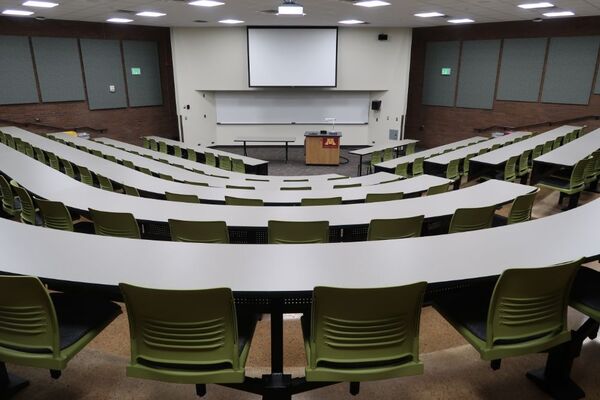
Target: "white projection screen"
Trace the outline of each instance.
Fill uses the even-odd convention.
[[[249,27],[247,32],[248,48],[249,87],[335,87],[337,83],[337,28],[287,28]]]

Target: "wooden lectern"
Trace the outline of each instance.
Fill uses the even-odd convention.
[[[340,141],[342,134],[339,132],[328,132],[324,133],[316,132],[305,132],[305,165],[339,165],[340,161]]]

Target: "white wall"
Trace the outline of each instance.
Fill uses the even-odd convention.
[[[191,144],[222,145],[232,144],[235,136],[265,136],[274,135],[297,136],[297,144],[302,144],[304,131],[325,129],[326,125],[217,125],[214,92],[220,91],[268,90],[248,88],[246,28],[172,28],[171,34],[178,115],[182,116],[185,141]],[[338,40],[338,88],[322,90],[369,91],[372,100],[383,100],[380,112],[369,111],[369,125],[341,125],[338,130],[343,131],[342,145],[362,145],[387,141],[389,129],[400,129],[401,117],[406,111],[412,33],[410,29],[340,28]],[[377,36],[381,33],[388,33],[389,41],[378,41]]]

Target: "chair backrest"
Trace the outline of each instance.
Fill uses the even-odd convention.
[[[479,150],[477,154],[480,155],[484,154],[488,152],[488,149],[487,148],[483,148]]]
[[[532,159],[534,159],[540,156],[544,153],[543,148],[544,150],[544,146],[543,144],[539,144],[534,147],[532,154]]]
[[[40,211],[44,226],[49,228],[68,231],[74,231],[72,218],[68,210],[62,202],[45,200],[36,198],[35,201]]]
[[[491,227],[495,210],[495,205],[490,206],[473,208],[457,208],[450,223],[449,233],[453,233],[470,231],[488,228]]]
[[[301,201],[301,206],[319,206],[334,205],[338,205],[342,204],[342,197],[330,197],[328,198],[302,198]]]
[[[10,184],[3,175],[0,174],[0,192],[2,195],[2,205],[4,210],[11,213],[16,211],[15,201],[15,197],[12,186]]]
[[[36,147],[34,147],[35,156],[36,160],[45,164],[48,165],[49,163],[44,153],[40,148]]]
[[[327,243],[329,240],[329,221],[294,222],[288,221],[274,221],[268,221],[268,244],[292,244],[315,243]]]
[[[305,190],[310,190],[313,188],[309,186],[297,186],[295,187],[280,187],[280,190],[284,191],[288,191]]]
[[[377,219],[371,220],[368,229],[367,240],[383,240],[408,238],[421,236],[422,227],[424,215],[412,217],[393,219]]]
[[[150,149],[150,143],[148,139],[149,138],[143,137],[142,136],[143,146],[144,148],[149,149]]]
[[[13,181],[13,189],[19,198],[21,205],[21,210],[20,217],[21,221],[32,225],[36,225],[36,209],[33,200],[28,191],[23,188]]]
[[[71,178],[75,179],[76,177],[75,169],[74,168],[70,161],[63,159],[59,157],[59,161],[62,165],[65,174]]]
[[[200,203],[198,196],[191,194],[181,194],[175,193],[165,192],[166,199],[170,201],[173,201],[189,203]]]
[[[245,174],[246,172],[245,165],[243,161],[239,159],[235,158],[232,158],[232,171],[234,172],[243,173]]]
[[[532,210],[535,200],[535,198],[539,190],[534,191],[534,192],[516,197],[513,201],[509,215],[507,220],[507,224],[512,224],[527,221],[531,219]]]
[[[226,185],[226,188],[229,189],[247,190],[255,190],[255,187],[251,186],[230,185]]]
[[[426,192],[427,197],[428,196],[435,195],[445,193],[449,191],[450,184],[449,183],[445,183],[443,184],[429,187]]]
[[[128,195],[137,197],[141,197],[140,196],[138,189],[134,187],[122,184],[124,191],[125,194]]]
[[[456,180],[460,178],[459,166],[460,166],[461,159],[456,159],[450,161],[447,166],[446,175],[446,179]]]
[[[530,155],[532,154],[532,150],[526,150],[520,155],[519,159],[518,170],[518,175],[522,175],[526,174],[529,170]]]
[[[511,347],[522,347],[528,344],[541,344],[553,340],[562,335],[567,341],[569,337],[569,332],[567,322],[567,310],[570,292],[572,284],[582,260],[578,260],[549,267],[541,268],[511,269],[504,271],[496,284],[489,306],[486,335],[486,347],[500,346],[507,349]]]
[[[232,169],[231,158],[227,156],[221,155],[218,156],[219,164],[219,168],[223,169],[224,170],[231,171]]]
[[[26,276],[0,276],[0,332],[0,354],[9,352],[18,359],[19,355],[25,356],[29,354],[33,357],[47,354],[58,356],[60,351],[59,340],[60,340],[57,316],[51,299],[44,286],[38,278]]]
[[[352,184],[341,184],[335,185],[334,184],[333,189],[342,189],[349,188],[360,187],[363,185],[360,183],[356,183]]]
[[[151,369],[154,364],[158,369],[174,365],[177,369],[187,365],[195,371],[209,371],[213,369],[228,369],[241,370],[234,299],[230,289],[222,288],[202,290],[164,290],[143,288],[121,283],[120,287],[126,306],[129,319],[132,364],[139,364]],[[181,374],[185,374],[184,367]]]
[[[463,173],[464,175],[468,175],[470,168],[470,159],[476,156],[478,154],[474,153],[471,153],[466,155],[463,161]]]
[[[134,169],[135,169],[135,165],[132,161],[128,160],[122,160],[122,165],[129,168]]]
[[[409,176],[408,171],[408,163],[404,162],[406,163],[401,163],[395,166],[395,174],[398,175],[402,176],[407,177]]]
[[[394,149],[392,148],[385,148],[383,154],[383,161],[387,161],[393,159],[394,155]]]
[[[517,173],[517,163],[520,157],[519,155],[515,155],[517,156],[512,156],[506,161],[504,169],[504,180],[509,181],[513,181],[516,179]]]
[[[137,222],[132,214],[128,213],[107,212],[91,209],[88,210],[94,223],[95,233],[99,235],[110,236],[139,239],[141,238],[139,228]]]
[[[386,201],[401,200],[405,194],[401,192],[395,192],[397,193],[371,193],[367,194],[365,201],[367,203],[379,202]]]
[[[54,153],[48,152],[46,154],[49,161],[49,165],[54,169],[60,171],[60,163],[58,158]]]
[[[574,189],[583,188],[585,185],[585,170],[589,160],[588,159],[584,159],[577,162],[574,167],[571,174],[569,184],[570,189]]]
[[[216,167],[217,163],[215,154],[209,152],[205,152],[204,154],[205,160],[205,164],[211,166]]]
[[[553,150],[554,141],[551,140],[544,143],[542,153],[545,154]]]
[[[34,152],[33,147],[30,143],[26,142],[24,142],[24,146],[25,154],[32,158],[36,157],[35,156]]]
[[[348,179],[351,177],[347,176],[335,176],[337,177],[332,177],[327,179],[327,181],[331,181],[340,180]]]
[[[552,148],[555,149],[556,149],[561,146],[562,142],[562,137],[558,137],[554,140]]]
[[[150,149],[154,151],[158,151],[158,143],[153,139],[149,139],[149,141]]]
[[[118,162],[115,156],[111,155],[107,155],[109,154],[105,155],[104,154],[104,158],[109,161],[117,163]]]
[[[187,158],[188,160],[192,161],[197,162],[197,153],[192,149],[188,148],[187,150],[186,148]]]
[[[174,150],[174,155],[177,157],[182,158],[183,154],[182,150],[180,146],[175,145],[173,146]]]
[[[409,143],[409,144],[405,146],[405,155],[410,155],[414,153],[415,153],[416,146],[416,142],[412,142],[414,143]]]
[[[83,183],[88,184],[86,185],[94,186],[94,179],[92,174],[89,170],[89,169],[83,166],[78,165],[77,168],[79,172],[80,181]]]
[[[230,196],[225,196],[225,203],[226,205],[237,206],[264,206],[264,201],[261,199],[257,199],[241,198]]]
[[[418,176],[424,174],[424,157],[419,157],[415,159],[414,160],[412,166],[412,176]]]
[[[91,153],[96,156],[103,158],[104,158],[104,156],[102,152],[96,149],[91,149]]]
[[[322,287],[314,287],[313,294],[310,333],[310,345],[311,349],[308,365],[312,368],[322,367],[326,368],[329,363],[344,364],[351,368],[383,368],[387,365],[394,365],[419,362],[419,323],[426,283],[421,282],[405,286],[369,289],[353,289]]]
[[[5,134],[5,144],[13,149],[16,149],[15,141],[11,134]]]
[[[500,148],[501,146],[502,148],[502,145],[498,143],[497,143],[493,145],[492,146],[490,150],[491,151],[493,151]]]
[[[159,178],[162,179],[170,181],[174,181],[173,177],[172,176],[167,174],[159,173]]]
[[[158,143],[159,147],[159,151],[162,153],[167,154],[168,152],[168,148],[166,143],[162,141],[159,141]]]
[[[229,243],[229,236],[227,226],[224,221],[187,221],[168,219],[172,241],[203,243]]]
[[[107,178],[101,175],[97,174],[96,174],[101,189],[108,191],[114,191],[114,189],[111,181]]]
[[[383,156],[381,151],[376,151],[371,154],[371,158],[370,163],[372,166],[376,164],[381,163],[383,160]]]
[[[144,173],[144,174],[152,176],[152,172],[147,168],[145,167],[141,167],[137,166],[136,169],[140,172]]]
[[[596,178],[596,166],[598,163],[598,159],[600,159],[600,151],[596,151],[587,159],[586,166],[584,172],[584,178],[587,184],[588,183]]]

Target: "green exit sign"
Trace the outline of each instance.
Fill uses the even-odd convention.
[[[449,76],[451,75],[452,69],[450,68],[442,68],[441,71],[441,75],[444,76]]]
[[[131,70],[131,74],[134,75],[141,75],[141,68],[137,67],[132,67]]]

